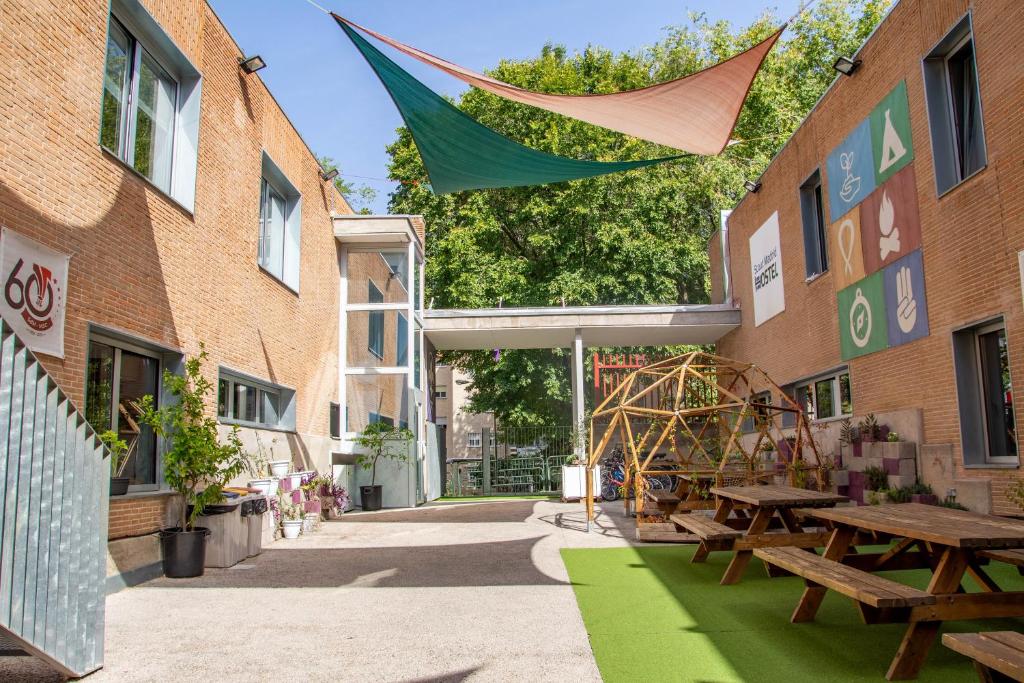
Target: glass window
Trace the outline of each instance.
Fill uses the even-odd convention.
[[[796,394],[796,402],[803,410],[806,414],[808,418],[812,420],[816,419],[816,414],[814,400],[814,394],[809,385],[797,387]]]
[[[372,354],[378,358],[383,359],[384,355],[384,325],[385,311],[371,311],[369,315],[368,338],[368,349]],[[368,303],[383,303],[383,293],[375,286],[373,282],[368,282]]]
[[[434,423],[438,426],[447,428],[448,424],[448,420],[447,416],[437,416]]]
[[[955,332],[953,338],[954,361],[963,458],[966,465],[981,466],[988,464],[1014,465],[1018,463],[1013,397],[1007,340],[1004,323],[1000,320],[971,327]]]
[[[104,73],[104,87],[100,136],[101,144],[123,160],[165,192],[170,192],[178,84],[136,40],[115,19],[111,18]]]
[[[286,227],[285,222],[285,199],[264,178],[261,182],[262,189],[260,215],[259,265],[279,279],[283,279],[284,249]]]
[[[447,399],[447,387],[443,385],[439,385],[435,387],[434,395],[436,399]]]
[[[826,227],[824,217],[820,171],[816,170],[808,180],[801,186],[800,190],[805,256],[806,277],[811,278],[828,270]]]
[[[958,22],[924,60],[924,84],[935,168],[937,191],[942,194],[986,166],[987,156],[971,21],[969,15]]]
[[[826,419],[835,416],[834,395],[834,378],[828,378],[816,382],[814,386],[816,414],[816,419]]]
[[[299,291],[301,243],[301,194],[264,151],[262,155],[259,220],[258,263],[261,268],[295,292]]]
[[[988,446],[988,454],[990,458],[1017,457],[1015,428],[1006,334],[1004,328],[980,331],[977,337],[980,370]]]
[[[480,432],[472,432],[468,434],[467,446],[471,448],[480,448],[482,444],[482,436]]]
[[[851,415],[853,411],[852,404],[852,392],[849,373],[844,373],[839,376],[840,409],[843,415]]]
[[[406,365],[408,360],[407,356],[408,342],[408,322],[406,318],[403,314],[399,313],[397,317],[396,352],[396,365],[401,366]]]
[[[127,443],[129,456],[123,475],[129,479],[132,486],[152,489],[158,484],[157,440],[151,428],[139,422],[138,401],[147,394],[158,401],[159,393],[160,361],[155,357],[143,354],[105,342],[90,339],[86,383],[86,417],[97,432],[112,430]]]
[[[332,402],[329,405],[329,433],[332,438],[341,438],[340,411],[340,405],[336,403]]]
[[[280,387],[259,384],[255,382],[233,376],[222,371],[218,384],[218,415],[225,423],[239,423],[247,425],[287,429],[293,428],[285,414],[285,409],[294,396],[294,392]]]

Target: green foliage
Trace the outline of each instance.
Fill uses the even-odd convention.
[[[923,483],[918,479],[911,488],[911,493],[919,495],[933,495],[933,490],[931,486],[927,484]]]
[[[891,443],[899,442],[900,438],[898,433],[893,431],[888,433],[887,437],[887,441]]]
[[[887,495],[890,501],[894,503],[906,503],[911,501],[911,496],[914,492],[912,487],[900,487],[887,490]]]
[[[955,499],[947,497],[938,503],[939,506],[947,508],[968,511],[969,509],[961,504],[955,501]]]
[[[840,442],[847,445],[851,445],[854,443],[855,437],[851,419],[849,418],[845,418],[841,421],[840,432]]]
[[[415,438],[412,432],[405,428],[396,428],[383,422],[377,422],[367,425],[361,433],[355,438],[355,442],[367,451],[367,453],[358,454],[355,463],[363,469],[372,472],[371,485],[375,485],[376,464],[382,458],[402,462],[408,460],[407,448],[409,441]]]
[[[867,481],[866,485],[868,490],[875,491],[884,491],[888,489],[888,476],[886,472],[883,468],[876,466],[869,466],[863,471]]]
[[[372,212],[370,207],[377,197],[376,189],[364,184],[355,184],[344,179],[340,174],[333,179],[334,186],[345,198],[353,210],[360,214],[368,215]],[[325,172],[329,172],[333,170],[341,170],[333,158],[328,156],[318,157],[318,162]]]
[[[108,430],[99,435],[99,439],[107,448],[111,455],[111,478],[117,478],[121,477],[126,467],[131,454],[130,454],[127,442],[119,437],[118,433],[113,430]]]
[[[1019,508],[1024,509],[1024,480],[1020,479],[1016,479],[1008,486],[1007,494],[1008,498]]]
[[[215,504],[221,500],[223,486],[246,470],[247,464],[237,427],[232,429],[224,444],[219,441],[216,418],[209,417],[206,408],[206,400],[213,392],[214,386],[202,373],[202,366],[209,357],[202,343],[199,356],[186,360],[184,376],[165,371],[163,379],[164,386],[174,399],[169,405],[156,409],[153,397],[148,395],[139,402],[141,422],[150,426],[156,434],[170,444],[163,457],[165,479],[169,486],[183,497],[185,504],[180,517],[180,528],[190,530],[207,505]],[[188,506],[192,507],[191,515],[186,512]]]
[[[880,428],[877,419],[872,412],[864,417],[859,424],[860,435],[863,440],[877,440],[880,434]]]
[[[429,181],[408,129],[399,129],[397,140],[389,146],[391,178],[401,183],[389,200],[392,213],[424,214],[427,225],[426,290],[438,307],[467,308],[514,306],[706,303],[709,299],[709,266],[706,244],[719,225],[719,210],[732,208],[743,195],[743,180],[757,177],[835,77],[831,65],[838,54],[852,54],[882,16],[890,0],[824,0],[794,22],[769,56],[750,93],[732,137],[743,141],[715,157],[693,156],[655,167],[585,180],[534,187],[501,189],[434,196],[428,189]],[[504,60],[489,72],[495,78],[533,90],[573,94],[607,93],[641,87],[687,75],[729,57],[768,36],[781,21],[767,13],[749,26],[740,29],[693,14],[686,25],[674,27],[655,46],[618,54],[595,45],[573,55],[558,45],[545,45],[537,57],[520,61]],[[470,410],[493,412],[504,425],[569,424],[569,354],[558,350],[504,350],[497,362],[490,351],[452,354],[446,359],[472,375]],[[531,147],[577,159],[622,160],[668,155],[675,151],[470,88],[454,104],[481,123]],[[645,339],[638,334],[635,348],[642,351]]]

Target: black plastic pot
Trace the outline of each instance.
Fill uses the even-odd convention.
[[[204,572],[207,539],[210,534],[209,528],[197,527],[190,531],[183,531],[179,528],[173,528],[161,530],[160,535],[163,569],[165,576],[172,578],[186,578],[202,576]]]
[[[110,480],[110,496],[118,496],[125,495],[128,490],[130,479],[128,478],[118,478],[112,477]]]
[[[368,511],[380,510],[382,507],[382,485],[375,485],[373,486],[361,486],[360,491],[363,510]]]

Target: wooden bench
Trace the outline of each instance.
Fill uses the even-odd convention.
[[[672,491],[661,489],[654,490],[649,490],[645,493],[648,499],[657,504],[673,505],[680,502],[681,498]]]
[[[789,547],[759,548],[754,550],[754,555],[766,562],[779,567],[819,585],[846,595],[860,602],[876,608],[909,607],[936,604],[936,597],[928,593],[828,559],[802,549]]]
[[[1020,574],[1024,576],[1024,549],[1011,549],[1007,550],[989,550],[978,552],[977,556],[986,559],[1006,563],[1015,566]]]
[[[636,529],[636,537],[638,541],[649,542],[674,543],[683,543],[696,544],[701,540],[695,534],[679,532],[674,524],[668,523],[648,523],[640,526]]]
[[[701,539],[707,541],[717,541],[735,539],[743,536],[743,531],[735,529],[715,521],[709,517],[697,514],[671,514],[670,519],[673,523],[694,533]]]
[[[982,633],[951,633],[943,634],[942,641],[945,646],[973,660],[980,679],[984,682],[1015,681],[1024,681],[1024,634],[1013,632],[986,632]]]

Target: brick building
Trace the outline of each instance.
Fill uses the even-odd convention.
[[[339,340],[343,257],[350,257],[353,272],[370,283],[348,289],[353,301],[390,306],[412,299],[408,279],[420,277],[423,225],[419,217],[402,217],[410,235],[396,257],[385,248],[369,254],[346,245],[339,223],[353,212],[329,181],[322,179],[319,162],[258,76],[239,67],[244,55],[208,4],[162,0],[77,0],[66,3],[7,2],[0,13],[2,78],[0,82],[0,221],[6,232],[69,256],[63,355],[41,355],[45,367],[99,432],[111,427],[138,443],[125,475],[131,479],[129,495],[111,499],[109,539],[141,538],[173,520],[176,502],[161,479],[161,443],[135,420],[131,401],[149,393],[162,400],[162,371],[175,371],[204,344],[210,356],[204,371],[217,388],[217,413],[224,430],[240,425],[247,448],[255,449],[257,433],[276,459],[290,459],[297,469],[327,469],[337,462],[344,435],[337,406],[346,393],[339,377]],[[409,326],[408,315],[392,310],[362,312],[362,323],[349,326],[348,365],[419,366],[421,325]],[[349,415],[351,432],[372,417],[409,422],[406,382],[382,392],[389,379],[381,375],[346,392],[362,413]]]
[[[1020,475],[1016,432],[1021,416],[1014,408],[1012,383],[1024,365],[1024,312],[1022,308],[1021,267],[1024,244],[1024,202],[1019,191],[1024,179],[1024,71],[1010,56],[1024,39],[1024,7],[1011,0],[900,0],[852,59],[856,70],[838,78],[765,171],[758,190],[747,195],[729,216],[726,229],[709,244],[715,301],[733,301],[742,311],[742,325],[719,341],[720,354],[758,363],[814,416],[825,451],[838,450],[839,420],[848,416],[855,424],[870,412],[917,447],[917,475],[941,496],[955,490],[957,500],[977,510],[1008,514],[1021,512],[1006,496],[1007,486]]]

